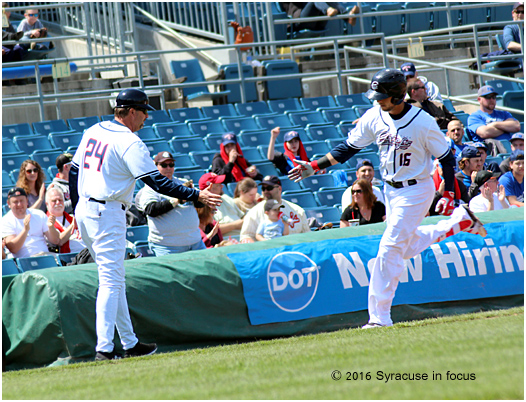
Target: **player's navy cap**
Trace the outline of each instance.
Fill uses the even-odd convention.
[[[518,160],[524,160],[524,151],[522,150],[515,150],[511,153],[510,158],[510,162],[512,162]]]
[[[225,175],[218,175],[215,173],[210,172],[203,175],[199,180],[199,189],[202,190],[206,189],[210,184],[216,184],[223,183],[226,177]]]
[[[524,134],[520,132],[513,134],[510,140],[510,142],[513,142],[515,140],[524,140]]]
[[[404,76],[406,76],[410,75],[415,76],[416,70],[416,68],[414,64],[410,62],[406,62],[401,65],[401,70],[404,74]]]
[[[480,187],[482,186],[488,181],[492,178],[499,178],[501,175],[501,173],[496,173],[485,170],[480,170],[482,171],[478,171],[475,177],[474,181],[476,185]]]
[[[464,147],[461,153],[460,158],[461,159],[466,159],[480,157],[481,155],[478,149],[472,146],[467,145],[469,146]]]
[[[268,185],[272,186],[279,185],[281,186],[281,182],[279,178],[276,176],[270,175],[268,175],[264,177],[261,183],[261,185]]]
[[[299,138],[299,133],[295,131],[290,131],[286,133],[284,137],[284,142],[288,142],[295,138]]]
[[[372,163],[369,159],[359,159],[356,168],[356,170],[359,170],[361,167],[368,166],[375,168],[374,167]]]
[[[166,162],[164,161],[170,160],[174,161],[175,160],[171,153],[166,151],[161,151],[163,152],[159,152],[154,158],[154,162],[157,164],[158,163]]]
[[[265,202],[264,211],[267,212],[273,209],[277,209],[284,208],[284,205],[281,205],[277,200],[273,199],[270,199]]]
[[[492,94],[498,94],[498,92],[491,86],[487,85],[482,87],[478,90],[478,97],[483,97]]]
[[[8,201],[11,197],[18,196],[26,196],[27,198],[27,194],[23,188],[19,187],[14,187],[10,189],[7,195],[7,197]]]
[[[61,171],[65,165],[71,162],[73,158],[73,155],[69,153],[65,153],[60,155],[56,158],[56,165],[59,171]]]
[[[474,144],[473,142],[473,147],[478,148],[483,148],[487,151],[488,149],[485,143],[481,142],[475,142]]]
[[[237,144],[237,139],[235,134],[233,133],[226,133],[222,135],[222,145],[224,146],[228,144]]]
[[[115,108],[121,107],[125,107],[138,108],[146,110],[155,111],[153,107],[149,105],[148,97],[145,92],[139,89],[133,88],[128,88],[121,91],[118,95],[116,99],[116,103]]]

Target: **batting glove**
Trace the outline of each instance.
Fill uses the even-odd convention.
[[[442,197],[438,202],[436,206],[435,211],[443,215],[450,216],[455,208],[454,201],[454,192],[450,191],[445,191]]]
[[[297,160],[293,160],[299,165],[290,171],[288,176],[290,180],[293,180],[294,182],[298,182],[307,177],[314,175],[315,171],[320,170],[318,166],[316,161],[311,162],[307,162],[302,160]]]

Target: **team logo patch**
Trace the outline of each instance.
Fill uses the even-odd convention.
[[[376,81],[373,81],[370,86],[372,90],[377,90],[379,85],[380,84]]]
[[[378,135],[378,145],[384,145],[393,146],[397,149],[406,150],[411,146],[412,142],[408,137],[400,136],[397,134],[392,134],[388,131],[384,131]]]
[[[406,72],[411,70],[410,66],[403,66],[401,69]]]

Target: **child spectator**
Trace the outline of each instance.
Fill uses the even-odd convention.
[[[27,9],[24,15],[25,19],[21,21],[17,29],[18,32],[24,32],[23,40],[29,41],[30,39],[47,37],[47,29],[43,26],[42,22],[38,18],[39,14],[37,9]],[[36,49],[38,50],[47,49],[49,47],[41,43],[34,42],[30,44],[21,44],[22,47],[27,50],[30,48],[33,50]]]
[[[274,199],[270,199],[265,202],[264,211],[266,217],[258,226],[256,233],[256,239],[259,241],[269,240],[277,237],[281,237],[289,234],[289,225],[283,222],[282,219],[283,213],[279,210],[285,207]]]
[[[511,171],[504,174],[499,178],[499,183],[504,186],[506,197],[510,205],[520,207],[524,207],[524,151],[520,150],[516,150],[511,153],[510,160],[510,167]]]

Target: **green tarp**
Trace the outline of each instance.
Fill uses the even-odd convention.
[[[240,277],[226,254],[278,247],[294,244],[358,236],[381,234],[386,226],[382,224],[306,233],[260,243],[239,245],[154,258],[142,258],[125,262],[128,300],[133,324],[139,339],[144,342],[158,342],[161,351],[221,343],[314,333],[358,326],[367,321],[367,311],[334,315],[290,322],[252,326],[249,320]],[[93,263],[79,266],[46,269],[3,278],[3,352],[7,369],[27,368],[93,358],[96,341],[95,326],[95,304],[98,281],[96,267]],[[395,322],[477,310],[523,305],[523,294],[514,297],[412,306],[398,306],[393,309],[393,318]],[[524,208],[480,214],[481,221],[488,222],[523,220]],[[433,217],[425,219],[424,224],[434,223],[444,217]],[[116,339],[116,351],[121,350],[120,342]]]

